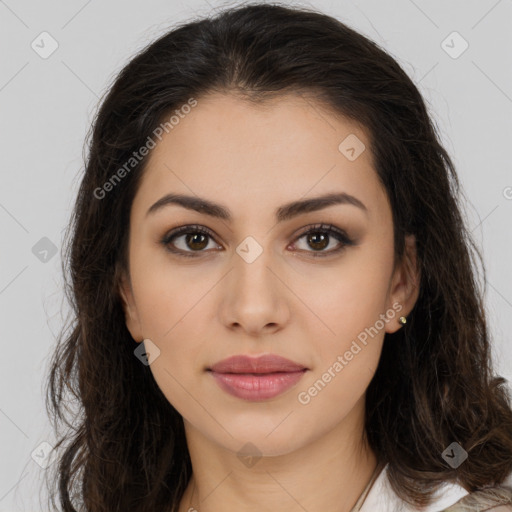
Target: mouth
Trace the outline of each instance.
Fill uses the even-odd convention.
[[[207,369],[221,389],[227,393],[238,398],[251,401],[263,401],[278,396],[297,384],[308,370],[305,366],[276,355],[268,354],[256,358],[243,355],[234,356],[219,362]]]

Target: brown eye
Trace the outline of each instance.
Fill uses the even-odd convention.
[[[317,250],[321,250],[326,248],[329,244],[330,239],[328,234],[322,233],[311,233],[307,235],[307,241],[313,249]]]
[[[310,252],[312,256],[317,257],[328,256],[339,252],[346,248],[346,246],[354,245],[354,242],[345,233],[334,226],[330,225],[321,224],[312,227],[296,239],[299,240],[304,238],[307,246],[313,250],[304,249],[304,252]],[[330,250],[325,250],[333,242],[338,240],[338,247]]]
[[[206,249],[211,238],[213,241],[213,234],[207,229],[202,226],[182,226],[165,235],[161,242],[167,250],[173,253],[189,257],[199,256],[202,253],[207,252]],[[177,242],[181,239],[184,239],[180,242]]]
[[[189,234],[185,235],[185,244],[190,248],[195,250],[199,250],[203,249],[207,246],[207,242],[206,244],[208,235],[200,233]]]
[[[164,236],[160,242],[171,253],[186,257],[197,257],[204,253],[211,252],[207,249],[210,241],[214,241],[215,239],[212,232],[208,228],[198,225],[180,227],[170,232]],[[305,239],[306,248],[299,248],[299,252],[305,252],[309,253],[314,257],[329,256],[340,252],[350,245],[355,245],[354,241],[348,237],[346,233],[332,225],[320,224],[310,228],[297,238],[294,244],[295,246],[298,240]],[[335,249],[325,250],[334,244]],[[339,244],[336,248],[336,240]],[[223,248],[217,245],[217,248]]]

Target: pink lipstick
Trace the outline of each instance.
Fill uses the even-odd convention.
[[[228,393],[239,398],[251,401],[260,401],[280,395],[296,384],[302,377],[307,370],[305,366],[273,354],[268,354],[257,357],[253,357],[242,355],[237,355],[221,361],[208,368],[219,386]]]

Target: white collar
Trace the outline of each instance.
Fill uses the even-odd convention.
[[[469,493],[462,487],[457,484],[447,483],[443,484],[439,490],[435,493],[433,502],[428,507],[418,508],[411,505],[404,501],[395,494],[390,485],[387,472],[388,466],[387,464],[377,477],[361,507],[359,512],[438,512],[452,505]]]

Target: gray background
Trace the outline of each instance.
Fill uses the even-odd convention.
[[[2,136],[0,206],[1,251],[0,278],[0,303],[2,342],[0,408],[0,511],[40,511],[40,499],[46,496],[40,479],[44,470],[36,461],[42,444],[55,442],[43,407],[42,384],[56,336],[69,309],[63,300],[60,253],[62,238],[81,175],[83,142],[100,97],[116,73],[134,53],[178,22],[237,2],[158,0],[101,2],[97,0],[49,1],[0,0],[0,124]],[[390,1],[368,0],[359,2],[314,0],[303,5],[318,8],[355,28],[381,45],[396,58],[419,87],[438,126],[445,145],[456,164],[467,198],[467,221],[483,252],[489,280],[486,302],[497,370],[506,377],[512,377],[512,281],[509,265],[512,260],[512,239],[510,231],[512,212],[512,177],[510,155],[512,124],[512,30],[512,0],[452,1],[396,0]],[[40,52],[51,50],[49,37],[39,35],[46,30],[58,44],[57,50],[45,59],[31,47],[32,42]],[[56,255],[42,250],[55,245]],[[466,40],[470,46],[458,56]],[[462,38],[451,35],[456,30]]]

